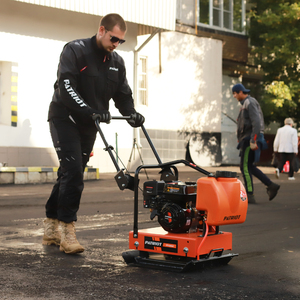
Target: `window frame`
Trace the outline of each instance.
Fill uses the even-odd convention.
[[[137,79],[138,77],[137,92],[137,101],[138,105],[141,105],[148,106],[148,56],[143,55],[139,55],[138,62],[138,66],[137,71],[138,69],[138,74]],[[140,77],[144,75],[145,87],[141,87],[140,84]],[[145,72],[141,71],[140,65],[144,62],[141,61],[144,60],[145,62],[145,68],[146,68]],[[140,91],[146,92],[145,93],[145,97],[144,99],[140,99]]]
[[[214,28],[220,30],[228,31],[234,33],[242,34],[246,34],[245,25],[246,20],[245,17],[245,11],[246,7],[245,0],[240,0],[241,2],[241,23],[240,25],[242,30],[240,31],[234,30],[234,1],[236,0],[229,0],[229,10],[225,9],[224,8],[224,0],[218,0],[220,3],[220,7],[218,8],[214,6],[214,0],[208,0],[208,7],[209,5],[208,11],[209,15],[207,19],[209,20],[209,24],[202,23],[200,19],[201,13],[201,0],[198,0],[198,8],[197,25],[205,27]],[[229,18],[230,28],[224,27],[224,13],[228,13],[230,14]],[[218,11],[219,13],[219,17],[218,21],[220,25],[214,25],[214,12],[215,12]]]

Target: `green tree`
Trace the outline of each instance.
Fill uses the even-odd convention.
[[[282,123],[286,117],[292,117],[296,122],[300,123],[300,49],[300,5],[298,1],[272,0],[259,0],[253,1],[253,8],[250,13],[250,22],[249,35],[251,42],[253,56],[254,55],[256,65],[260,66],[264,72],[263,85],[261,103],[267,123],[274,121],[278,121]]]

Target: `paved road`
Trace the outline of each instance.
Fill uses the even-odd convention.
[[[279,180],[274,178],[273,169],[264,168],[270,177],[281,184],[280,192],[274,200],[269,203],[264,185],[255,181],[257,204],[249,206],[246,223],[236,225],[224,226],[220,229],[233,232],[233,253],[240,253],[226,266],[186,273],[177,273],[126,266],[120,254],[128,249],[128,231],[132,229],[133,193],[129,191],[119,191],[113,179],[113,174],[102,175],[99,181],[86,182],[77,224],[77,235],[86,250],[83,254],[73,256],[62,253],[54,246],[42,246],[42,222],[44,218],[44,205],[52,186],[48,184],[17,186],[0,186],[0,299],[7,299],[119,299],[285,299],[300,299],[300,203],[299,190],[300,176],[296,174],[296,181],[288,181],[285,174]],[[158,227],[157,221],[150,221],[148,210],[140,207],[140,227]],[[180,180],[196,180],[200,174],[181,168],[180,172]],[[151,173],[150,179],[159,179]]]

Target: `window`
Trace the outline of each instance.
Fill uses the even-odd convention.
[[[240,32],[244,31],[243,21],[244,23],[244,13],[245,9],[244,4],[244,0],[199,0],[199,23],[204,24],[211,26],[223,28],[229,30]]]
[[[200,21],[201,23],[209,25],[209,4],[210,0],[204,0],[200,1],[200,6],[199,4],[200,10]]]
[[[243,14],[244,16],[243,11],[242,6],[243,8],[242,2],[239,0],[234,0],[233,20],[233,30],[241,32],[243,31],[243,18],[244,20]]]
[[[138,69],[138,104],[141,105],[148,105],[148,101],[147,84],[147,57],[143,56],[140,56],[139,58]]]

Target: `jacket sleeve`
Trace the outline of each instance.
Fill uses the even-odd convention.
[[[87,115],[92,115],[93,109],[88,105],[77,91],[77,87],[79,76],[80,71],[77,66],[77,57],[69,43],[64,48],[60,58],[60,62],[58,68],[57,80],[57,84],[59,89],[59,95],[62,102],[69,110],[77,113],[81,113]]]
[[[259,136],[259,135],[261,131],[261,121],[260,112],[258,107],[255,102],[251,101],[249,101],[248,109],[249,117],[252,127],[251,138],[251,142],[255,142]]]
[[[280,130],[278,129],[274,140],[273,147],[274,152],[278,152],[279,147],[279,143],[280,137],[279,138],[280,134]]]
[[[292,141],[293,149],[293,153],[296,153],[297,155],[298,151],[298,140],[297,131],[295,128],[293,131]]]
[[[117,92],[115,94],[113,98],[116,107],[124,117],[125,116],[135,113],[134,102],[132,95],[132,91],[128,84],[126,76],[126,70],[124,64],[123,65],[122,71],[120,74],[120,81]]]

